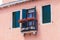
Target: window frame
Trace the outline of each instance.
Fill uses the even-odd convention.
[[[41,25],[45,25],[52,24],[52,5],[49,4],[41,6],[41,10],[40,8],[41,11],[43,6],[45,6],[50,5],[51,9],[50,12],[51,10],[50,14],[51,12],[51,22],[47,23],[43,23],[42,20],[43,22],[42,17],[43,19],[42,15],[42,11],[40,13],[40,21]]]
[[[13,12],[15,12],[19,11],[20,13],[21,16],[21,13],[21,11],[19,10],[14,10],[16,11],[12,11],[12,13],[12,14],[11,14],[12,16],[11,19],[12,17],[11,24],[12,22],[11,26],[12,24],[11,29],[15,29],[13,26],[13,16]],[[19,29],[20,29],[21,26],[21,24],[19,24],[20,26],[19,27],[15,27]],[[20,15],[20,20],[21,18],[21,17]]]

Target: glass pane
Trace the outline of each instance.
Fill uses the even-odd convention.
[[[32,26],[33,24],[32,20],[31,22],[30,20],[28,23],[28,26]]]
[[[28,18],[32,18],[33,16],[32,12],[31,14],[30,12],[28,15]]]

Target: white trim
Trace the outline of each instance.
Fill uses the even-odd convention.
[[[27,31],[25,32],[21,32],[23,33],[27,33],[36,32],[38,31]]]
[[[20,19],[22,19],[22,10],[20,10]],[[22,27],[22,23],[20,23],[20,29]]]
[[[42,21],[42,11],[41,11],[40,16],[40,21],[41,25],[46,25],[51,24],[52,24],[52,6],[51,9],[51,22],[49,23],[45,23],[43,24]],[[41,7],[40,11],[41,9],[42,10],[42,5]],[[51,4],[46,4],[49,5]],[[45,6],[45,5],[44,4],[44,6]]]
[[[14,5],[18,3],[21,3],[29,1],[30,0],[25,0],[21,1],[22,0],[18,1],[15,1],[7,3],[0,5],[0,9],[1,8],[9,6]]]

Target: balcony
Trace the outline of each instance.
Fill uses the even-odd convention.
[[[37,27],[36,23],[37,25],[37,20],[34,18],[29,18],[25,19],[19,20],[20,23],[22,23],[21,32],[24,34],[30,34],[28,33],[33,34],[35,35],[37,32]],[[29,20],[30,21],[33,21],[33,24],[28,25]]]
[[[21,32],[24,34],[36,34],[37,30],[37,25],[36,12],[36,6],[35,8],[27,9],[23,9],[22,12],[22,19],[18,21],[18,22],[22,24],[21,28]]]
[[[30,26],[32,27],[21,28],[21,32],[27,32],[36,31],[37,30],[35,26]]]

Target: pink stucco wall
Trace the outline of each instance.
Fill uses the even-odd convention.
[[[7,2],[18,1],[16,0],[2,0],[3,3],[9,3]]]
[[[51,1],[52,0],[48,1],[50,0],[39,0],[41,1],[36,1],[30,2],[19,4],[9,7],[0,9],[0,40],[60,40],[60,18],[59,20],[60,14],[60,4],[59,0],[55,0]],[[35,35],[28,36],[30,35],[28,35],[24,37],[22,33],[20,32],[20,28],[12,28],[12,12],[19,10],[21,11],[23,9],[27,8],[31,8],[35,7],[36,5],[37,12],[38,26],[38,30],[37,35],[33,36]],[[42,10],[42,6],[47,5],[50,4],[51,6],[52,22],[49,24],[42,24],[41,19]],[[22,13],[21,14],[22,16]]]

